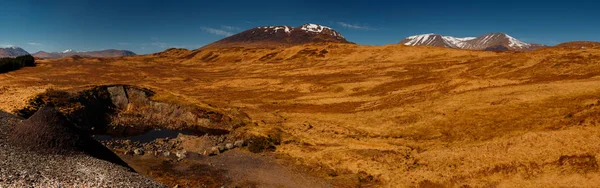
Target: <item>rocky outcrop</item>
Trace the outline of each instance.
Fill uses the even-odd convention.
[[[220,135],[228,133],[236,127],[240,125],[233,121],[232,118],[219,113],[189,106],[183,106],[164,102],[154,101],[149,98],[153,95],[152,91],[126,86],[111,86],[106,88],[109,93],[112,103],[115,107],[116,111],[115,115],[111,117],[111,126],[116,130],[120,127],[133,128],[135,127],[147,130],[159,128],[173,130],[184,130],[200,134]],[[117,131],[111,134],[120,134]]]
[[[155,94],[151,90],[125,85],[110,85],[108,86],[100,86],[76,92],[58,91],[50,90],[31,99],[29,106],[19,111],[18,114],[23,117],[28,117],[44,105],[50,104],[54,105],[73,122],[79,129],[90,132],[90,134],[99,134],[124,137],[142,134],[154,129],[182,130],[199,134],[219,135],[226,134],[238,127],[245,125],[244,115],[238,117],[226,115],[222,113],[190,105],[186,106],[153,100],[150,98]]]

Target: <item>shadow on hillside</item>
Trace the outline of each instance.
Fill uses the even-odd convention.
[[[16,126],[3,126],[8,128],[2,131],[5,135],[11,145],[20,147],[22,149],[36,152],[41,154],[60,155],[76,155],[83,154],[120,165],[127,168],[131,171],[135,171],[109,149],[94,139],[85,131],[79,129],[61,113],[51,105],[43,107],[37,111],[29,118],[21,122]],[[8,113],[2,112],[3,117]]]
[[[10,132],[12,128],[12,126],[10,126],[8,122],[12,119],[21,119],[7,112],[1,111],[0,112],[0,139],[3,139],[7,137],[7,136]]]

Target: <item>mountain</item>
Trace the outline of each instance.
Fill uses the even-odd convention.
[[[519,40],[504,33],[491,33],[477,37],[470,37],[460,38],[449,36],[444,36],[432,33],[430,34],[426,34],[411,36],[400,41],[400,44],[415,46],[434,46],[452,48],[460,49],[477,50],[504,51],[510,50],[511,51],[528,51],[544,47],[544,45],[526,43]]]
[[[29,55],[29,53],[21,48],[17,47],[8,47],[6,48],[0,48],[0,57],[16,57],[25,55]]]
[[[59,58],[73,56],[92,57],[102,58],[113,57],[132,56],[136,55],[135,53],[130,51],[124,50],[119,50],[111,49],[98,51],[94,51],[78,52],[70,49],[60,52],[48,52],[40,51],[33,54],[34,57],[49,59],[55,58]]]
[[[285,26],[270,26],[253,28],[231,36],[220,40],[203,47],[203,48],[218,47],[216,48],[229,47],[269,47],[290,46],[311,43],[325,42],[348,43],[352,43],[345,39],[345,37],[330,27],[309,23],[297,27]]]

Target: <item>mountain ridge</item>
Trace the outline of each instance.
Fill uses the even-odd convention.
[[[464,37],[462,38],[450,36],[445,36],[433,33],[410,36],[400,41],[400,44],[411,46],[434,46],[450,48],[473,50],[509,51],[530,51],[544,47],[546,45],[525,43],[507,34],[498,32],[490,33],[477,37]]]
[[[20,47],[12,46],[13,47],[0,48],[0,58],[5,57],[15,57],[27,55],[31,55],[28,52],[21,48]]]
[[[126,50],[108,49],[104,50],[92,51],[86,51],[80,52],[69,49],[61,52],[50,52],[40,51],[33,54],[32,54],[34,57],[48,59],[59,58],[73,56],[78,55],[76,56],[89,57],[101,58],[116,57],[131,56],[138,55],[134,53],[134,52]]]

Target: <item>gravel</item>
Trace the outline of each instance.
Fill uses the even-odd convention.
[[[44,154],[39,152],[29,151],[20,147],[15,146],[7,142],[7,138],[13,127],[19,119],[5,112],[0,112],[0,187],[166,187],[146,177],[140,175],[126,167],[92,157],[82,152],[77,152],[66,154]]]

